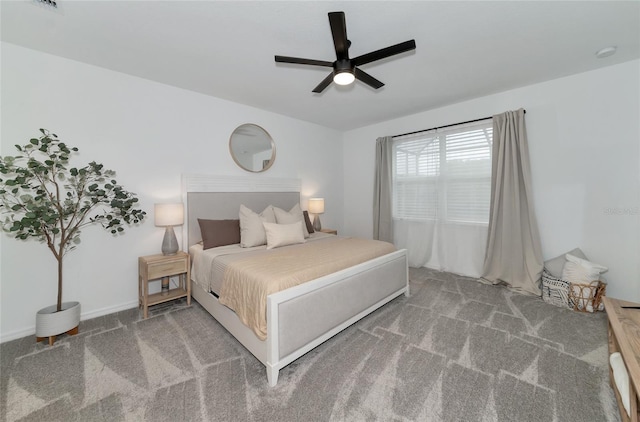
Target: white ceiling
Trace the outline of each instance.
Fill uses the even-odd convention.
[[[347,130],[481,96],[639,58],[640,54],[640,2],[590,1],[506,1],[434,2],[430,1],[258,2],[236,1],[59,1],[57,10],[33,0],[1,2],[1,40],[56,55],[267,110],[341,130]],[[417,50],[363,66],[364,70],[387,85],[377,91],[359,82],[347,87],[332,85],[320,95],[310,92],[328,73],[328,68],[274,63],[275,54],[331,61],[336,60],[327,14],[331,11],[345,11],[351,58],[410,39],[416,39]],[[616,55],[598,60],[593,53],[610,45],[619,47]]]

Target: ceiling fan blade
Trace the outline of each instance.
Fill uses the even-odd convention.
[[[337,59],[342,60],[349,58],[348,53],[349,43],[347,39],[346,28],[345,12],[330,12],[328,15],[336,53]]]
[[[333,80],[333,72],[332,72],[319,84],[314,88],[312,92],[316,93],[320,93],[330,85],[330,84]]]
[[[385,48],[359,56],[351,60],[352,64],[355,66],[363,65],[368,63],[415,49],[416,45],[415,40],[412,40],[401,43]]]
[[[288,63],[319,66],[330,67],[334,66],[332,62],[309,59],[284,56],[283,56],[275,55],[275,62]]]
[[[376,89],[380,89],[385,84],[378,80],[367,73],[357,68],[355,68],[354,73],[355,77],[359,80]]]

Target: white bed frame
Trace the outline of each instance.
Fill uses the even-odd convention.
[[[192,282],[192,296],[266,367],[267,379],[270,386],[276,386],[279,370],[365,316],[402,294],[409,295],[408,270],[406,251],[400,250],[268,296],[267,301],[267,339],[263,341],[257,338],[253,332],[239,320],[234,312],[218,302],[217,298],[197,284]],[[183,200],[188,220],[196,218],[221,219],[238,217],[229,215],[229,209],[238,209],[239,204],[230,204],[228,200],[221,205],[224,211],[216,210],[217,205],[209,202],[205,209],[195,210],[196,206],[202,208],[202,193],[246,193],[247,198],[259,196],[268,205],[271,196],[282,201],[278,194],[283,192],[298,193],[289,196],[299,201],[300,181],[296,179],[278,179],[258,177],[228,177],[197,175],[183,175]],[[194,229],[194,221],[188,221],[183,227],[183,241],[185,250],[200,240]],[[198,193],[200,204],[189,195],[193,193]]]

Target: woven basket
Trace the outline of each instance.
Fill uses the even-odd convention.
[[[606,283],[598,280],[589,284],[569,283],[568,298],[569,307],[576,311],[587,312],[593,312],[603,310],[604,307],[603,300],[606,294]]]

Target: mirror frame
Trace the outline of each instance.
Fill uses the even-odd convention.
[[[255,173],[259,173],[264,172],[270,168],[271,168],[276,158],[276,146],[274,141],[269,132],[262,127],[256,124],[250,123],[246,123],[240,125],[234,129],[230,136],[229,141],[229,151],[232,158],[236,165],[242,169],[249,172]],[[270,142],[271,150],[271,156],[268,165],[259,170],[255,170],[246,168],[245,166],[241,164],[234,153],[232,146],[234,136],[239,129],[248,126],[256,128],[263,132],[266,138]]]

